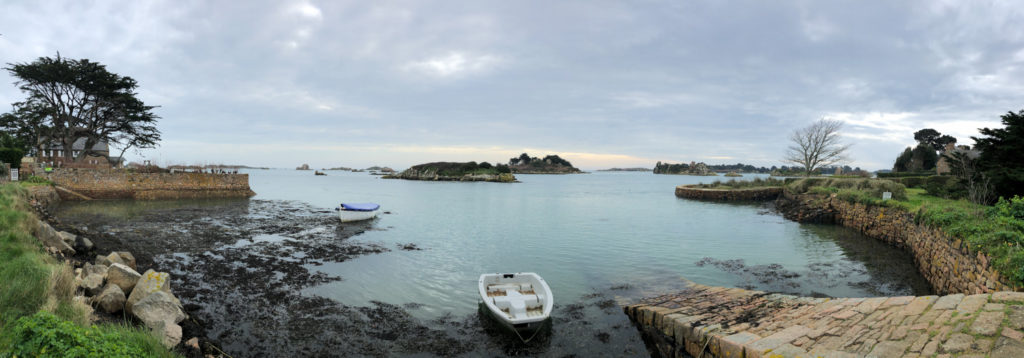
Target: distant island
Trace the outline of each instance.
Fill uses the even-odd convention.
[[[573,167],[570,162],[556,155],[550,155],[546,156],[542,159],[535,157],[530,157],[527,153],[523,153],[518,157],[510,158],[508,165],[512,173],[517,174],[578,174],[583,173],[580,169]]]
[[[636,168],[613,168],[596,170],[599,171],[622,172],[650,172],[653,170],[650,168],[634,167]]]
[[[416,165],[399,173],[386,175],[381,178],[390,179],[422,180],[429,181],[476,181],[509,183],[517,181],[508,165],[492,165],[486,162],[476,163],[478,162],[435,162]]]
[[[683,175],[706,176],[717,176],[717,174],[708,167],[708,165],[702,162],[698,163],[692,162],[688,164],[683,163],[677,164],[662,163],[661,161],[657,162],[653,171],[654,174],[670,174]]]

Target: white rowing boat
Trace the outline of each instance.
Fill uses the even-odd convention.
[[[536,273],[524,272],[522,273],[508,273],[482,274],[479,279],[479,293],[488,313],[503,325],[515,331],[526,342],[521,333],[532,331],[535,335],[537,330],[543,326],[549,318],[553,307],[553,295],[547,283]]]
[[[348,222],[365,220],[374,218],[380,213],[380,205],[373,203],[342,203],[336,210],[338,211],[341,222]]]

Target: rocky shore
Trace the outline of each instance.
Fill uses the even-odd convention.
[[[91,315],[93,321],[120,322],[146,327],[152,331],[166,347],[187,356],[220,357],[224,353],[202,334],[203,328],[189,317],[180,301],[171,290],[171,277],[169,273],[150,268],[141,273],[135,256],[129,251],[110,252],[105,255],[92,255],[100,250],[97,245],[79,230],[63,225],[51,215],[48,209],[55,203],[50,196],[51,190],[30,190],[31,204],[37,216],[30,216],[32,232],[49,253],[73,268],[77,300],[87,304],[95,310]]]

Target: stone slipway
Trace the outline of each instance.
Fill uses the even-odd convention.
[[[686,289],[676,293],[645,299],[639,303],[625,306],[624,311],[641,330],[651,346],[663,357],[683,357],[685,352],[691,356],[736,358],[751,357],[983,357],[1001,358],[1024,357],[1024,292],[998,292],[972,295],[954,294],[945,296],[852,298],[808,298],[731,288],[706,286],[686,281]]]

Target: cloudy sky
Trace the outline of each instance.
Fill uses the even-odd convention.
[[[314,167],[387,165],[398,168],[432,160],[503,162],[524,151],[534,155],[559,154],[585,169],[630,166],[652,167],[655,161],[781,165],[789,132],[824,117],[845,121],[844,139],[853,144],[851,165],[872,169],[888,168],[918,129],[930,127],[968,143],[979,127],[999,126],[999,115],[1024,108],[1024,7],[1019,2],[955,1],[632,1],[139,1],[13,1],[0,3],[0,63],[29,62],[43,55],[85,58],[105,64],[110,71],[137,79],[144,102],[156,106],[164,139],[159,148],[140,155],[161,164],[229,163],[290,168],[306,162]],[[0,111],[10,111],[9,104],[24,98],[6,72],[0,76]]]

